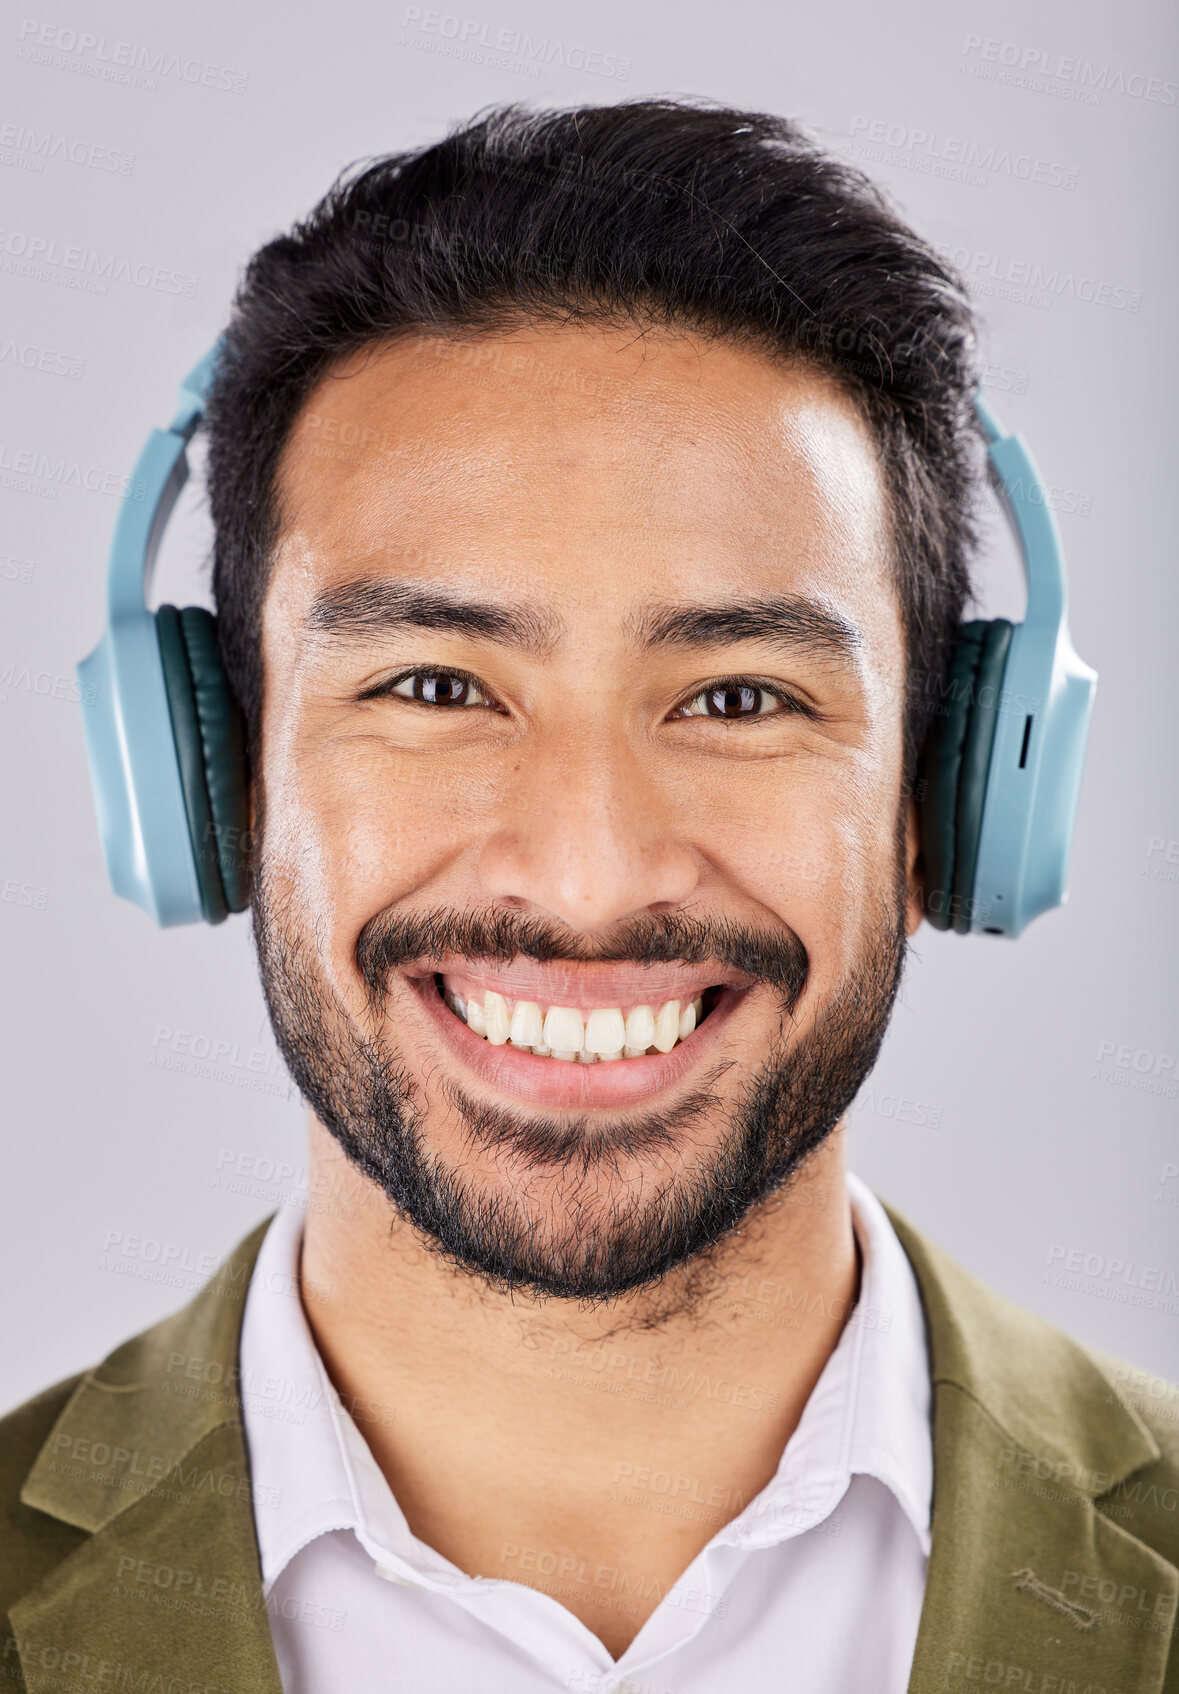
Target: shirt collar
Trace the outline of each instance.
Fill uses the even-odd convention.
[[[352,1530],[386,1575],[444,1589],[454,1588],[455,1567],[412,1535],[394,1494],[323,1367],[298,1294],[303,1211],[291,1205],[280,1210],[263,1240],[247,1296],[240,1351],[243,1417],[255,1491],[255,1518],[264,1590],[268,1592],[291,1559],[309,1542],[333,1530]],[[848,1189],[862,1260],[860,1296],[783,1452],[775,1478],[715,1539],[748,1546],[774,1544],[819,1523],[833,1511],[856,1473],[875,1477],[892,1492],[929,1555],[933,1469],[930,1421],[931,1390],[924,1319],[914,1273],[882,1206],[864,1183],[849,1173]]]
[[[880,1202],[861,1180],[849,1172],[847,1186],[862,1263],[859,1297],[785,1447],[774,1479],[720,1535],[744,1545],[768,1545],[823,1522],[837,1507],[854,1475],[872,1476],[890,1490],[914,1529],[925,1556],[929,1555],[933,1475],[930,1366],[924,1314],[914,1272]]]
[[[931,1367],[926,1322],[916,1275],[881,1203],[862,1181],[849,1172],[847,1182],[864,1260],[863,1287],[852,1322],[860,1332],[860,1357],[849,1457],[851,1472],[875,1476],[894,1493],[918,1535],[925,1555],[929,1556],[933,1482],[932,1407]]]
[[[297,1551],[322,1534],[354,1525],[356,1512],[352,1480],[341,1459],[332,1404],[335,1393],[318,1354],[298,1293],[303,1211],[297,1206],[282,1207],[264,1237],[256,1261],[244,1309],[239,1359],[242,1414],[256,1502],[255,1519],[264,1591],[268,1591]]]

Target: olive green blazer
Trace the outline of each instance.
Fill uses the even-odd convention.
[[[1081,1346],[981,1284],[889,1210],[919,1283],[929,1333],[933,1389],[934,1483],[931,1554],[909,1694],[1011,1690],[1041,1694],[1179,1694],[1179,1650],[1172,1651],[1179,1584],[1179,1392]],[[141,1694],[282,1694],[260,1581],[247,1455],[235,1382],[244,1298],[265,1225],[258,1226],[186,1308],[118,1348],[98,1367],[51,1389],[0,1421],[0,1687],[44,1694],[110,1689]]]

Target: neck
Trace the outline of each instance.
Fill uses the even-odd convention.
[[[844,1130],[838,1128],[784,1193],[774,1196],[715,1248],[706,1266],[690,1265],[664,1278],[657,1295],[640,1290],[596,1308],[496,1291],[432,1251],[313,1118],[311,1136],[312,1193],[331,1197],[307,1216],[301,1266],[306,1315],[327,1370],[358,1423],[414,1534],[469,1574],[519,1581],[553,1592],[617,1653],[661,1596],[715,1533],[769,1481],[857,1297],[859,1271],[845,1178]],[[603,1565],[629,1575],[623,1601],[607,1606],[593,1573]],[[635,1599],[637,1575],[655,1582],[650,1603]]]

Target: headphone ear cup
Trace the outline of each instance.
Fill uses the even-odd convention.
[[[214,925],[249,904],[248,805],[244,723],[221,659],[214,617],[203,608],[163,605],[156,612],[156,624],[203,916]]]
[[[947,703],[938,711],[927,737],[922,760],[925,789],[921,814],[922,848],[925,867],[926,917],[933,928],[968,933],[972,926],[972,901],[984,807],[1003,674],[1014,626],[1007,619],[973,620],[961,625],[950,668]]]
[[[198,713],[204,758],[204,770],[212,817],[216,862],[228,910],[233,914],[245,910],[250,903],[249,814],[245,722],[222,661],[215,617],[202,607],[182,608],[180,615]]]

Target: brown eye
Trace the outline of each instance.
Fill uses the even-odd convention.
[[[815,716],[811,709],[795,697],[785,692],[742,676],[717,679],[706,686],[672,713],[673,718],[693,718],[700,717],[731,722],[744,721],[795,714],[805,717]]]
[[[466,702],[469,686],[465,678],[449,673],[437,673],[427,674],[417,673],[413,678],[413,698],[423,703],[434,705],[460,705]]]
[[[391,696],[423,705],[437,707],[455,707],[487,706],[491,703],[477,680],[462,673],[423,669],[403,674],[399,677],[376,685],[358,697],[365,700]]]
[[[708,716],[733,718],[756,715],[762,690],[752,685],[715,687],[706,695]]]

